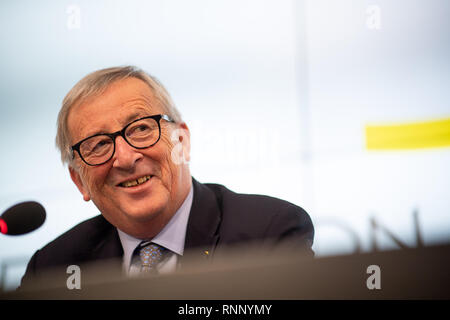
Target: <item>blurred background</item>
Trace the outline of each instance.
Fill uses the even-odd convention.
[[[63,97],[80,78],[97,69],[120,65],[137,65],[158,78],[167,88],[191,130],[192,153],[191,168],[193,176],[201,182],[220,183],[237,192],[265,194],[285,199],[304,208],[310,214],[316,229],[314,248],[317,257],[450,242],[450,2],[446,0],[340,0],[244,0],[60,1],[19,1],[0,2],[0,109],[0,173],[0,212],[21,201],[34,200],[43,204],[47,211],[47,220],[40,229],[20,237],[0,235],[0,281],[4,289],[13,289],[18,285],[28,260],[34,252],[76,224],[99,213],[93,203],[84,202],[61,162],[55,145],[56,119]]]

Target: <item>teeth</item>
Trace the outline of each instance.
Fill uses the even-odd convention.
[[[149,175],[145,176],[144,176],[135,180],[133,180],[121,183],[121,186],[126,187],[131,187],[139,185],[149,180],[152,177]]]

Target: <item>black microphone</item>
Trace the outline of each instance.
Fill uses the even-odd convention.
[[[24,202],[15,205],[6,210],[0,217],[0,232],[4,234],[11,235],[20,235],[28,233],[40,227],[44,223],[46,216],[46,212],[44,208],[40,203],[32,201]]]

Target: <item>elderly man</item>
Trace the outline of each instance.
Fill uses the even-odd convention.
[[[126,274],[145,272],[169,272],[183,266],[183,254],[189,249],[194,255],[211,257],[222,248],[232,245],[251,243],[294,243],[298,250],[312,255],[312,245],[314,230],[308,214],[301,208],[285,201],[265,196],[237,194],[218,184],[201,184],[191,177],[189,169],[190,138],[188,126],[183,121],[166,90],[158,81],[141,70],[130,66],[104,69],[91,73],[77,83],[66,96],[58,117],[57,145],[61,152],[62,161],[68,164],[70,176],[85,200],[94,202],[101,214],[76,226],[36,252],[29,263],[21,285],[26,284],[43,270],[53,267],[64,267],[118,257]]]

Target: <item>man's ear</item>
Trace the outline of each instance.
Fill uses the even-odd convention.
[[[72,181],[73,181],[83,196],[83,198],[85,201],[89,201],[91,199],[88,191],[84,184],[78,171],[75,169],[69,166],[69,170]]]
[[[180,134],[178,139],[181,144],[182,144],[184,160],[187,162],[191,161],[190,160],[190,132],[188,127],[186,123],[184,123],[184,122],[179,125],[181,130],[180,129],[181,134]]]

